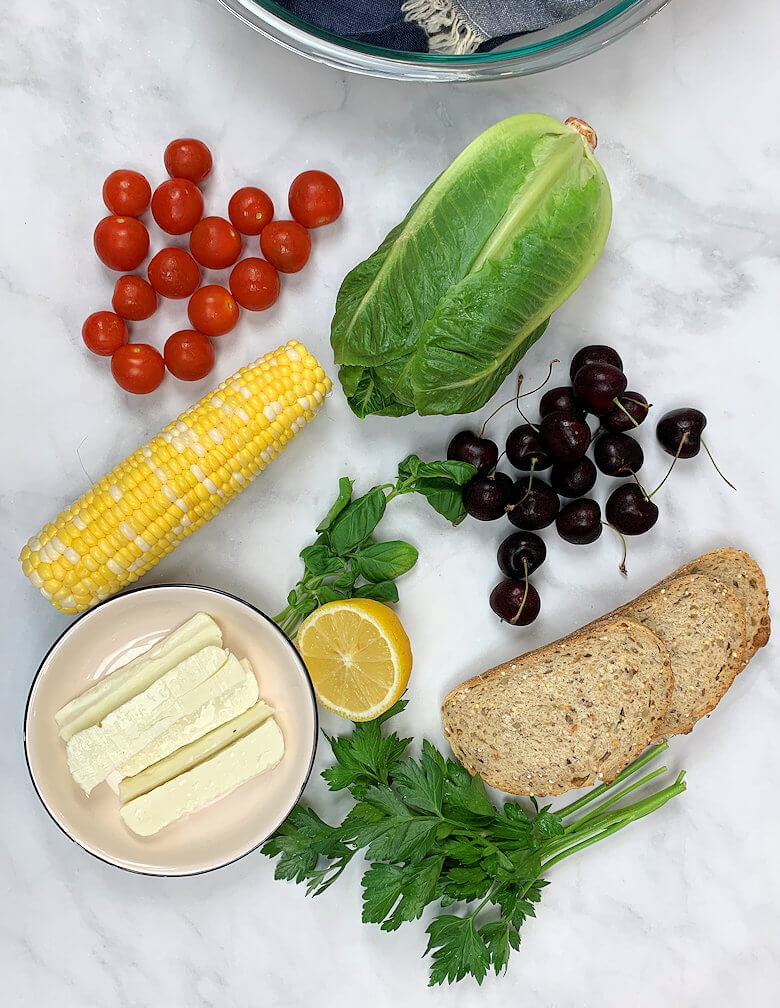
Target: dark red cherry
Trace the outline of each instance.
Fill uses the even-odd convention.
[[[539,536],[532,532],[519,531],[510,535],[501,543],[498,549],[497,558],[499,568],[508,578],[521,580],[538,569],[546,558],[546,547],[544,542]]]
[[[596,483],[597,475],[596,465],[586,456],[576,460],[567,462],[557,462],[553,465],[550,475],[550,482],[554,490],[563,497],[572,498],[580,497],[590,491]]]
[[[542,436],[557,460],[570,461],[584,456],[589,446],[591,438],[590,429],[581,413],[566,411],[556,411],[546,415],[540,422],[540,431]]]
[[[605,510],[606,520],[624,535],[638,535],[646,532],[655,525],[659,514],[657,506],[650,500],[646,498],[643,491],[637,484],[632,482],[623,484],[615,489],[608,499]]]
[[[605,345],[590,345],[582,348],[573,356],[570,368],[570,378],[573,382],[576,374],[582,367],[588,364],[607,364],[623,371],[623,363],[618,353],[610,347]]]
[[[463,486],[463,504],[467,514],[481,521],[490,521],[495,520],[503,515],[507,506],[511,503],[514,495],[514,485],[510,477],[503,473],[496,473],[492,476],[476,475]]]
[[[546,392],[541,399],[539,409],[541,418],[554,411],[564,411],[568,412],[581,413],[579,405],[575,400],[573,388],[570,386],[563,386],[551,389]]]
[[[515,485],[515,502],[507,511],[510,522],[517,527],[526,530],[537,530],[547,527],[554,521],[560,506],[558,496],[549,484],[542,480],[534,477],[530,482],[526,479],[519,479]]]
[[[554,462],[549,448],[538,431],[530,424],[526,423],[519,426],[511,431],[507,438],[506,445],[506,455],[509,462],[516,468],[522,471],[539,471],[549,468]]]
[[[639,471],[643,464],[644,460],[643,450],[638,442],[625,433],[604,433],[597,439],[594,450],[595,463],[602,472],[610,476],[626,476]]]
[[[679,408],[667,413],[658,421],[656,432],[658,440],[666,452],[671,455],[675,456],[680,448],[679,457],[685,459],[692,458],[699,453],[701,445],[701,435],[707,423],[706,416],[696,408]],[[686,434],[685,440],[680,449],[681,442]]]
[[[494,469],[498,461],[499,453],[497,445],[492,440],[479,436],[468,430],[462,430],[455,435],[450,442],[447,451],[447,459],[461,461],[475,466],[479,474],[487,474]]]
[[[601,425],[607,430],[615,433],[630,431],[642,423],[647,416],[650,405],[644,396],[640,393],[629,390],[620,395],[606,414],[600,418]]]
[[[525,580],[505,580],[496,585],[490,596],[490,605],[493,611],[504,621],[516,626],[526,626],[535,620],[539,614],[541,606],[540,598],[535,588]]]
[[[614,404],[614,400],[624,392],[627,386],[626,376],[618,368],[606,363],[592,363],[583,365],[576,373],[573,384],[575,395],[582,407],[599,416],[606,414]]]
[[[582,545],[591,543],[598,539],[602,532],[601,511],[599,504],[594,500],[586,498],[571,502],[563,507],[556,519],[556,528],[561,538],[570,543]]]

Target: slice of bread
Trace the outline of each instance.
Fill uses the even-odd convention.
[[[653,631],[669,651],[674,679],[674,686],[661,735],[687,734],[700,719],[712,711],[743,667],[746,644],[746,623],[745,610],[734,592],[721,581],[707,575],[689,574],[659,584],[594,624],[597,627],[620,616],[635,620]]]
[[[743,662],[744,666],[757,651],[768,642],[770,635],[770,623],[767,586],[763,573],[758,565],[748,553],[734,548],[724,548],[703,555],[683,566],[664,580],[669,581],[686,574],[704,574],[717,578],[734,592],[744,607],[747,621],[747,642]]]
[[[654,631],[627,618],[617,618],[587,629],[472,678],[451,691],[442,704],[443,729],[456,756],[471,774],[479,772],[487,783],[509,793],[524,795],[556,795],[600,780],[609,782],[662,731],[673,687],[670,657]]]

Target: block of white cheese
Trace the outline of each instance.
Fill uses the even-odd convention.
[[[222,647],[222,633],[216,622],[205,613],[198,613],[138,657],[101,679],[92,687],[61,708],[55,716],[61,738],[66,741],[78,732],[97,724],[111,712],[146,689],[154,682],[187,658],[210,646]]]
[[[120,812],[124,821],[133,832],[141,836],[151,836],[181,817],[195,811],[278,764],[284,753],[284,739],[274,718],[269,718],[251,732],[215,754],[211,758],[122,806]]]
[[[119,784],[119,795],[122,802],[128,802],[139,796],[148,792],[201,763],[252,731],[273,715],[273,708],[260,699],[256,704],[237,717],[216,728],[200,738],[181,747],[168,756],[135,775],[121,780]]]
[[[126,776],[137,772],[243,712],[258,700],[258,686],[254,675],[245,669],[233,655],[219,647],[209,646],[181,662],[137,695],[108,714],[97,724],[75,734],[67,743],[68,766],[74,778],[87,794],[110,774],[117,771]]]

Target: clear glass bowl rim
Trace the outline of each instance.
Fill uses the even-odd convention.
[[[419,53],[405,53],[364,44],[329,33],[297,18],[271,0],[217,0],[220,4],[249,26],[291,51],[338,69],[396,79],[452,81],[484,80],[531,74],[576,60],[597,50],[621,37],[665,7],[671,0],[614,0],[609,4],[602,2],[591,14],[579,19],[567,30],[565,23],[553,31],[531,33],[523,43],[490,52],[461,56]]]

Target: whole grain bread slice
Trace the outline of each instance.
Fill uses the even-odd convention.
[[[734,592],[718,579],[704,574],[689,574],[662,582],[590,626],[598,627],[620,616],[636,620],[651,629],[669,650],[674,680],[674,686],[661,735],[687,734],[700,719],[712,711],[744,666],[746,643],[746,619],[744,607]]]
[[[443,699],[442,716],[443,730],[455,754],[471,774],[479,772],[487,783],[510,793],[522,795],[555,795],[602,780],[609,782],[662,731],[672,691],[673,679],[669,653],[653,631],[633,620],[621,616],[582,631],[495,668],[456,687]]]
[[[688,574],[704,574],[717,578],[734,592],[744,607],[747,623],[747,639],[743,665],[747,664],[760,647],[766,645],[770,636],[770,622],[767,587],[763,573],[757,563],[747,552],[729,547],[705,554],[684,565],[665,579],[664,583]]]

